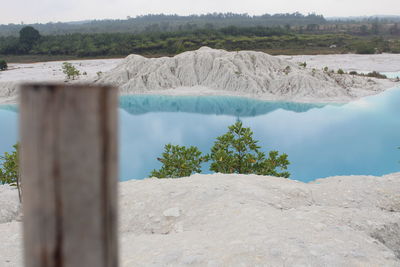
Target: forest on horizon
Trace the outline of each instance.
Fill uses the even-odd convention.
[[[266,52],[272,54],[311,54],[349,53],[370,54],[386,52],[391,53],[400,53],[400,17],[367,18],[335,20],[327,20],[322,15],[312,14],[304,15],[297,12],[290,14],[280,14],[256,16],[245,14],[221,13],[185,16],[171,15],[148,15],[122,20],[98,20],[75,23],[55,23],[24,25],[19,24],[0,25],[0,57],[13,62],[21,60],[15,56],[27,56],[32,61],[58,59],[104,57],[122,57],[133,53],[148,56],[155,56],[174,55],[185,51],[197,49],[202,46],[230,50],[254,50]]]

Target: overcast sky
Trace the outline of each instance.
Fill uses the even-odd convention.
[[[220,12],[248,13],[252,15],[257,15],[267,13],[290,13],[298,11],[305,14],[313,12],[327,16],[347,16],[380,15],[400,15],[400,0],[365,0],[0,0],[1,4],[0,19],[0,24],[17,23],[26,23],[68,21],[72,21],[94,19],[117,18],[124,19],[128,16],[142,15],[151,13],[156,14],[160,13],[181,15]]]

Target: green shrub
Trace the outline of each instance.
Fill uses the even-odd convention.
[[[75,68],[71,63],[65,62],[64,62],[62,66],[63,73],[66,74],[66,78],[74,80],[75,78],[80,76],[80,71]]]
[[[307,63],[305,62],[301,63],[299,63],[299,66],[306,68],[307,67]]]
[[[371,72],[367,74],[366,75],[366,76],[380,79],[387,79],[387,76],[380,73],[376,71],[372,71],[374,72]]]
[[[7,70],[8,68],[7,62],[4,60],[0,60],[0,71]]]
[[[266,158],[266,154],[260,151],[260,146],[257,145],[258,141],[253,139],[253,133],[250,128],[244,128],[242,122],[238,121],[233,125],[228,127],[228,132],[218,138],[211,150],[211,152],[208,158],[211,162],[210,170],[215,172],[224,173],[252,174],[265,175],[269,175],[288,178],[291,174],[288,172],[278,172],[277,168],[285,171],[290,163],[287,158],[286,154],[279,155],[278,151],[271,151],[268,158]]]
[[[352,75],[358,75],[357,71],[350,71],[349,74]]]
[[[345,73],[342,69],[338,69],[337,73],[341,75],[345,74]]]
[[[201,173],[201,163],[207,161],[206,157],[203,157],[201,152],[199,151],[197,147],[192,146],[188,148],[184,146],[166,144],[164,150],[162,157],[157,159],[163,164],[160,170],[153,170],[150,175],[151,177],[164,178],[173,178],[184,177],[189,176],[194,173]]]
[[[359,43],[355,45],[356,54],[375,54],[375,47],[370,44],[363,43]]]
[[[291,71],[291,67],[290,66],[286,66],[284,70],[283,71],[287,76]]]
[[[0,156],[0,184],[8,184],[12,186],[17,186],[20,202],[21,200],[20,176],[19,167],[19,144],[15,144],[13,147],[14,149],[11,153],[7,152],[5,152],[3,156]]]

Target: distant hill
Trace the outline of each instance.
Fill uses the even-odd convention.
[[[29,24],[39,30],[42,35],[55,35],[73,33],[128,33],[155,32],[166,32],[186,30],[193,30],[197,28],[221,28],[229,26],[247,27],[260,26],[267,27],[292,25],[326,24],[327,20],[321,15],[313,14],[304,15],[297,12],[296,13],[274,14],[266,14],[258,16],[251,16],[247,14],[221,13],[217,13],[185,16],[160,14],[139,16],[122,20],[98,20],[71,22],[63,22],[40,24]],[[14,36],[18,35],[19,30],[26,25],[16,24],[10,24],[6,25],[0,25],[0,36]]]

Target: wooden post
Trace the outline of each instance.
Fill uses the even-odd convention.
[[[20,105],[21,161],[21,175],[23,199],[24,241],[25,267],[118,267],[117,228],[117,110],[118,101],[117,90],[106,86],[49,84],[26,84],[21,86]]]

